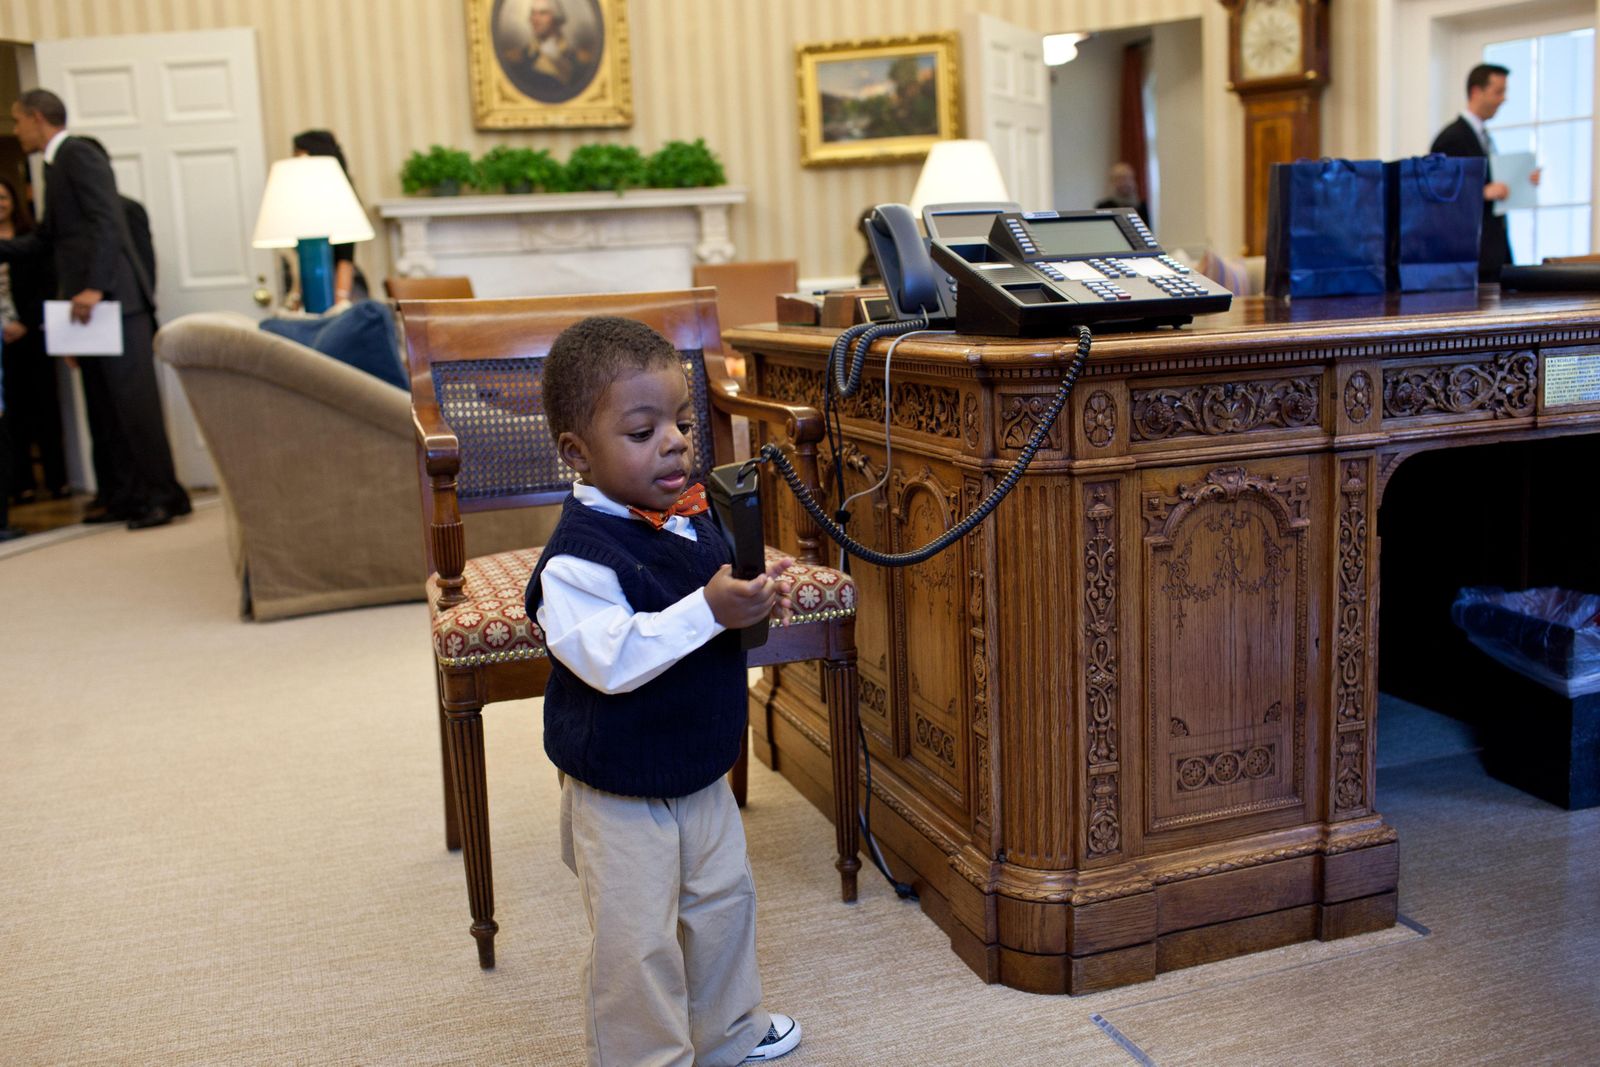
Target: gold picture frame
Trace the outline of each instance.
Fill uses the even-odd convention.
[[[626,0],[467,0],[469,64],[476,129],[627,127],[633,123],[631,75]]]
[[[796,48],[802,165],[809,166],[876,163],[922,158],[936,141],[961,137],[961,111],[958,70],[958,33],[951,31],[925,35],[801,45]]]

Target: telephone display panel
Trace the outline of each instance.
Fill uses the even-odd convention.
[[[1134,247],[1115,219],[1105,218],[1078,219],[1037,220],[1027,226],[1033,237],[1033,243],[1040,254],[1047,256],[1075,256],[1093,254],[1111,254],[1132,251]]]
[[[989,235],[995,218],[1000,212],[996,210],[984,211],[931,211],[925,214],[926,224],[929,228],[929,234],[946,240],[983,239]]]

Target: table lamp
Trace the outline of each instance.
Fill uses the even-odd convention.
[[[298,248],[302,304],[306,311],[318,314],[333,305],[333,263],[331,245],[374,239],[374,231],[337,159],[329,156],[302,156],[274,161],[268,177],[252,241],[254,248]]]
[[[920,216],[927,204],[988,202],[1005,202],[1011,200],[994,154],[987,141],[968,139],[936,141],[930,150],[913,192],[909,205],[914,215]]]

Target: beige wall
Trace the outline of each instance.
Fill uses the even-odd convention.
[[[808,170],[798,165],[794,46],[803,43],[959,28],[968,11],[981,11],[1046,32],[1108,28],[1202,16],[1207,88],[1204,111],[1207,230],[1222,248],[1239,246],[1240,115],[1236,99],[1226,92],[1226,15],[1217,0],[817,0],[630,0],[635,123],[627,130],[483,132],[473,130],[465,48],[465,0],[136,0],[3,0],[0,4],[0,39],[29,40],[250,26],[258,30],[268,156],[286,155],[294,132],[321,125],[335,130],[345,148],[358,191],[367,202],[399,194],[398,169],[409,152],[436,142],[480,152],[500,142],[549,147],[559,158],[584,141],[617,140],[651,151],[668,139],[702,137],[723,157],[731,182],[749,187],[750,203],[735,212],[734,239],[747,258],[798,257],[802,276],[850,274],[864,249],[852,222],[868,203],[908,199],[917,174],[917,163]],[[1333,154],[1376,155],[1374,46],[1384,0],[1344,0],[1332,6],[1334,77],[1325,101],[1326,150]],[[360,252],[369,274],[382,276],[386,254],[381,239]]]

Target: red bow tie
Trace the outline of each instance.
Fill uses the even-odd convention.
[[[657,511],[629,506],[629,512],[647,521],[657,530],[662,529],[669,518],[673,516],[692,516],[707,511],[709,507],[706,497],[703,483],[694,483],[685,489],[676,502],[669,508],[663,511]]]

